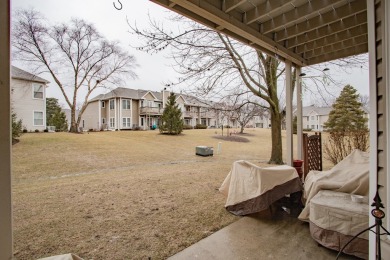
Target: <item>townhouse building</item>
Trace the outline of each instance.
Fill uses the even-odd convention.
[[[329,117],[329,114],[332,109],[332,107],[316,107],[313,105],[311,106],[304,107],[302,108],[302,112],[303,118],[302,116],[303,128],[306,129],[310,129],[313,131],[323,131],[327,129],[323,125],[328,121]],[[364,116],[369,120],[369,112],[367,108],[363,106],[363,111],[365,112]],[[369,125],[369,123],[367,120],[367,125]]]
[[[160,118],[164,110],[170,91],[165,89],[159,92],[137,89],[121,88],[117,88],[107,93],[98,95],[90,100],[82,116],[81,127],[85,130],[93,129],[94,130],[118,130],[141,129],[145,130],[158,128],[160,122]],[[203,124],[209,127],[218,127],[221,123],[221,114],[218,110],[213,108],[211,102],[206,102],[192,96],[183,94],[176,94],[176,102],[181,110],[183,119],[185,124],[193,126],[197,124]]]
[[[11,105],[12,113],[16,113],[17,120],[21,119],[23,128],[29,131],[36,131],[34,130],[42,131],[46,129],[46,89],[49,82],[46,80],[33,74],[14,66],[11,66]]]

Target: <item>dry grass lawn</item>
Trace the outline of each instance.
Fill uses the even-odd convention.
[[[133,131],[88,133],[82,134],[56,133],[34,133],[22,135],[21,142],[13,146],[13,199],[15,254],[16,259],[31,259],[72,252],[86,259],[161,259],[170,256],[238,219],[224,209],[225,199],[217,190],[229,171],[233,161],[242,159],[251,161],[259,165],[265,166],[270,154],[270,129],[246,129],[250,142],[232,142],[215,139],[216,130],[188,130],[179,136],[160,135],[157,131]],[[214,157],[200,157],[195,155],[195,149],[197,145],[214,146]],[[215,154],[218,142],[221,142],[222,150],[220,154]]]

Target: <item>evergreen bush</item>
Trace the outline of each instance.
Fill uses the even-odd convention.
[[[183,127],[184,123],[182,117],[182,113],[180,109],[176,103],[176,98],[175,94],[171,93],[167,101],[166,106],[161,117],[161,122],[159,128],[160,133],[175,135],[179,134],[183,131]]]

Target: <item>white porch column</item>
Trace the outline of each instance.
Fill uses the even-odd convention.
[[[297,153],[296,158],[299,159],[303,159],[303,131],[302,104],[302,80],[300,76],[301,72],[301,68],[300,67],[296,67],[296,84],[297,110],[296,114],[297,118]]]
[[[285,69],[286,75],[285,73],[286,81],[286,138],[287,146],[286,144],[287,151],[286,156],[287,154],[287,164],[291,166],[292,166],[293,156],[293,139],[292,108],[292,78],[291,67],[291,63],[292,62],[288,61],[285,64]]]
[[[10,87],[10,5],[10,0],[0,1],[0,68],[0,117],[3,122],[0,126],[0,156],[1,160],[0,167],[0,259],[4,259],[8,260],[12,259],[13,253],[12,219],[11,186],[11,132]]]

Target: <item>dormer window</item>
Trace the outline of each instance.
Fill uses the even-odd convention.
[[[33,84],[33,98],[36,99],[43,99],[44,95],[44,86],[40,84]]]

